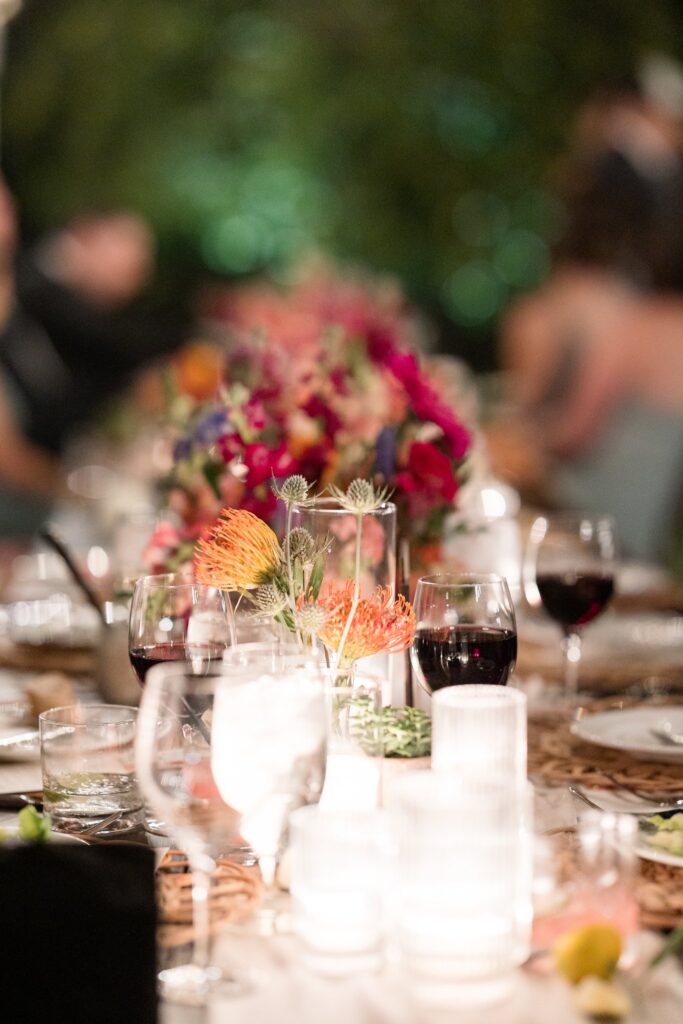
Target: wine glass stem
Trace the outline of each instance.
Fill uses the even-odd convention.
[[[192,897],[194,936],[194,942],[192,963],[198,967],[205,969],[210,965],[210,914],[209,897],[211,882],[210,872],[206,869],[202,858],[202,862],[191,862],[190,867],[192,874]]]
[[[564,635],[562,643],[563,655],[563,674],[564,690],[566,694],[575,695],[578,690],[579,672],[581,656],[581,635],[577,632],[569,632]]]

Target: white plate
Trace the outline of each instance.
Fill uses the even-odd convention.
[[[636,852],[639,857],[659,863],[683,869],[683,855],[676,855],[656,847],[651,846],[645,842],[643,831],[639,833]],[[639,818],[639,825],[647,823],[647,817]]]
[[[68,845],[72,845],[77,844],[88,845],[86,840],[77,836],[65,833],[56,832],[51,830],[47,840],[47,844]],[[11,826],[0,825],[0,830],[10,839],[18,835],[18,826]],[[0,847],[4,844],[0,843]],[[25,845],[33,845],[28,843]]]
[[[37,762],[40,758],[40,739],[38,730],[19,726],[9,728],[0,729],[0,761],[9,762]]]
[[[674,732],[683,732],[683,706],[658,706],[616,710],[587,715],[570,726],[572,733],[582,739],[606,747],[626,751],[641,759],[683,764],[683,746],[676,747],[658,740],[649,730],[660,727],[667,721]]]

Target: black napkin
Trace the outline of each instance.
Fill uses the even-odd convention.
[[[153,1024],[157,1021],[154,868],[154,852],[141,846],[108,844],[95,847],[46,844],[0,849],[0,1019],[7,1024],[43,1024],[51,1020],[74,1024]]]

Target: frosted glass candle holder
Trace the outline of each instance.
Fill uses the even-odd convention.
[[[290,816],[290,857],[293,930],[301,942],[303,959],[307,966],[321,974],[339,976],[362,971],[375,971],[381,967],[383,930],[382,896],[383,864],[382,820],[379,812],[326,811],[321,806],[300,808]]]
[[[515,987],[515,969],[528,957],[530,946],[532,853],[531,802],[527,785],[517,786],[513,780],[494,784],[476,783],[455,785],[450,773],[412,772],[397,780],[391,790],[390,810],[397,855],[393,917],[402,972],[413,995],[423,1005],[438,1008],[490,1005],[505,1000]]]
[[[494,780],[512,777],[520,786],[526,778],[527,762],[527,697],[517,689],[484,685],[463,685],[441,689],[432,695],[432,766],[435,771],[447,770],[457,772],[461,778],[489,779]]]

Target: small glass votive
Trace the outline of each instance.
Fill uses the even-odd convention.
[[[526,960],[530,952],[531,900],[532,801],[528,784],[504,783],[462,783],[449,774],[420,770],[397,779],[390,793],[390,817],[397,853],[394,918],[401,967],[411,993],[420,1004],[435,1008],[491,1006],[506,999],[514,992],[516,968]]]
[[[473,684],[445,687],[432,695],[432,768],[437,771],[446,770],[455,771],[462,777],[475,778],[479,780],[514,777],[521,785],[526,778],[527,760],[527,734],[526,697],[520,690],[508,687]]]
[[[629,941],[638,930],[639,910],[635,892],[637,821],[633,815],[587,811],[573,829],[559,830],[535,838],[534,849],[533,903],[534,907],[533,946],[536,951],[549,949],[560,935],[588,924],[607,923],[614,925],[622,935],[626,961],[630,958]]]
[[[382,967],[384,851],[382,813],[375,811],[327,811],[319,806],[308,806],[299,809],[290,816],[290,858],[293,931],[302,944],[303,960],[310,969],[328,976],[341,976],[363,971],[376,971]]]
[[[319,805],[327,810],[366,811],[376,809],[380,802],[382,777],[381,680],[366,673],[356,672],[346,685],[330,685],[325,691],[327,714],[327,753],[325,781]]]
[[[40,714],[39,719],[44,810],[52,817],[53,828],[57,831],[79,833],[91,828],[115,813],[116,818],[97,834],[108,835],[134,828],[142,822],[142,802],[134,767],[134,739],[137,710],[127,705],[78,705],[54,708]]]

